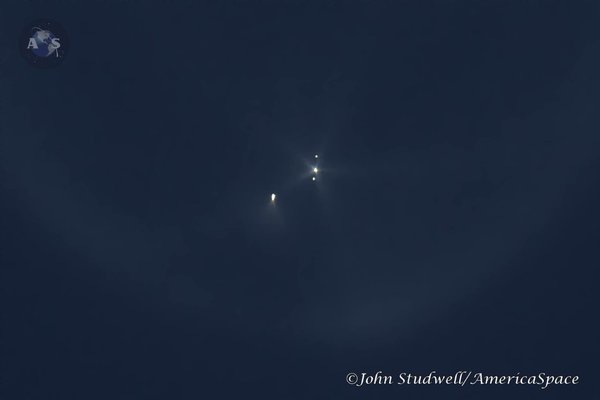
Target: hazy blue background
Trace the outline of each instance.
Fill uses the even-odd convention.
[[[4,1],[0,7],[0,137],[1,397],[7,399],[364,399],[584,399],[598,397],[598,323],[600,164],[600,15],[597,1],[515,1],[69,1]],[[383,370],[386,374],[473,371],[494,374],[580,374],[582,385],[541,390],[537,387],[348,387],[345,374]],[[20,57],[17,38],[28,22],[41,17],[57,19],[70,34],[71,50],[64,63],[51,71],[33,68]],[[307,176],[311,156],[320,153],[322,175],[316,186]],[[271,191],[279,194],[277,208],[268,205]]]

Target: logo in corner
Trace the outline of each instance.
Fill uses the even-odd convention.
[[[47,19],[40,19],[33,22],[24,29],[20,39],[20,49],[23,56],[31,65],[42,68],[47,68],[56,66],[63,62],[69,50],[69,43],[67,34],[60,24],[55,21]]]

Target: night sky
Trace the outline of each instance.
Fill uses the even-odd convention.
[[[171,1],[147,0],[43,1],[3,0],[0,11],[0,400],[266,399],[599,399],[600,183],[600,3],[593,1],[513,1],[269,0]],[[580,385],[541,388],[534,386],[349,386],[344,379],[349,372],[452,374],[462,369],[500,375],[527,374],[580,375]],[[69,54],[60,65],[46,70],[29,65],[18,50],[20,33],[35,18],[53,18],[65,28],[70,38]],[[319,155],[318,180],[311,181],[315,153]]]

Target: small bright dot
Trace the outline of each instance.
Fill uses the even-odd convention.
[[[313,176],[312,179],[314,181],[316,181],[316,177]]]
[[[316,153],[314,157],[316,159],[318,159],[318,155]]]
[[[319,168],[315,167],[314,166],[313,171],[315,174],[318,173],[318,169]]]
[[[272,193],[274,194],[271,194],[271,202],[275,202],[276,198],[276,194]]]

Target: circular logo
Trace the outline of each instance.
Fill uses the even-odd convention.
[[[23,31],[19,43],[21,54],[31,65],[42,68],[46,68],[53,67],[61,63],[65,58],[69,50],[69,41],[66,32],[58,22],[47,19],[38,19],[27,26]]]

